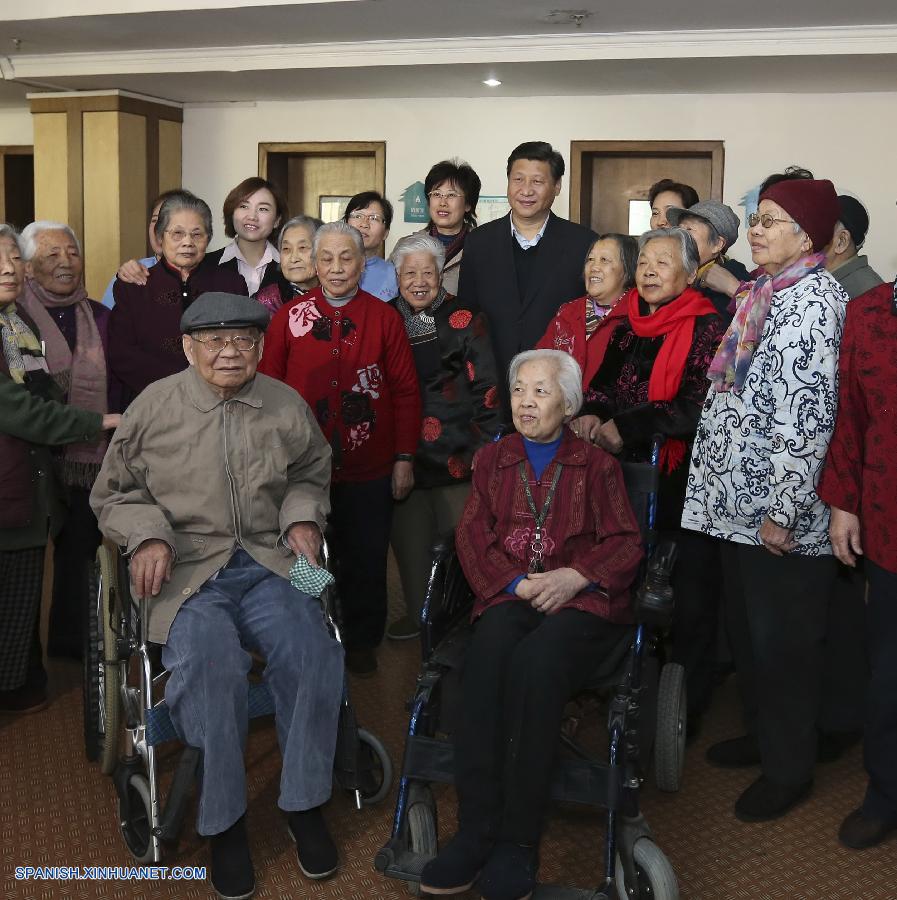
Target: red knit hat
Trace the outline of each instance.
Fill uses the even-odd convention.
[[[811,239],[814,252],[821,252],[832,240],[835,224],[839,220],[840,210],[834,186],[830,180],[805,179],[799,178],[780,181],[772,185],[761,195],[760,200],[768,199],[778,204],[798,223]]]

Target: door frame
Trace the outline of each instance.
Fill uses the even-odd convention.
[[[570,154],[569,219],[582,224],[582,191],[584,171],[591,166],[584,165],[584,159],[605,156],[661,156],[678,157],[689,156],[709,158],[711,163],[711,190],[709,199],[723,201],[724,141],[634,141],[599,140],[595,141],[571,141]]]
[[[349,156],[366,155],[374,158],[376,188],[384,197],[386,192],[385,167],[386,141],[336,141],[334,142],[263,142],[258,143],[258,169],[260,177],[268,179],[268,156],[273,153],[286,153],[302,156],[328,155],[333,156],[344,155]]]

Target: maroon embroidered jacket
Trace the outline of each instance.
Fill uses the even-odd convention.
[[[615,622],[630,622],[629,590],[643,556],[638,525],[628,500],[619,463],[608,453],[579,439],[565,427],[562,441],[554,459],[537,482],[518,433],[481,448],[475,459],[471,490],[456,535],[456,547],[462,567],[476,597],[473,618],[501,602],[527,602],[504,591],[510,582],[527,571],[534,522],[519,473],[520,461],[524,464],[536,508],[541,510],[558,462],[564,466],[543,530],[545,571],[566,567],[574,568],[598,588],[584,591],[565,604]]]
[[[414,454],[421,430],[421,403],[415,365],[402,318],[391,306],[361,290],[347,305],[333,309],[318,288],[283,306],[273,318],[266,333],[264,353],[258,370],[292,386],[308,403],[333,451],[333,482],[355,482],[389,476],[397,453]]]
[[[897,574],[897,400],[897,309],[894,299],[897,286],[885,283],[849,302],[839,358],[839,400],[836,424],[817,492],[826,503],[859,516],[861,524],[861,541],[864,552],[875,564]]]

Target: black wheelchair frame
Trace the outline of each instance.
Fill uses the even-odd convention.
[[[166,848],[175,848],[201,759],[198,748],[184,746],[164,803],[160,793],[156,747],[177,738],[162,692],[167,674],[160,664],[160,646],[147,641],[144,625],[148,620],[148,600],[132,598],[126,560],[115,545],[105,540],[98,549],[85,637],[83,695],[85,752],[89,761],[99,761],[103,774],[112,775],[118,799],[120,828],[127,847],[138,863],[160,862]],[[337,785],[353,794],[356,808],[379,802],[389,792],[394,772],[388,752],[377,737],[358,726],[344,681],[333,775]],[[251,671],[249,686],[249,719],[274,714],[273,698],[265,682],[255,679]],[[322,596],[322,614],[335,639],[340,640],[339,630],[332,615],[336,602],[334,589],[328,587]],[[325,567],[329,562],[326,543],[322,547]],[[125,753],[120,753],[123,732],[125,736]]]
[[[609,900],[614,897],[678,900],[678,885],[673,869],[656,843],[639,807],[639,789],[645,777],[643,763],[654,749],[654,777],[661,790],[676,791],[681,784],[684,756],[686,699],[683,667],[669,662],[662,666],[662,632],[669,624],[673,607],[669,578],[676,550],[669,542],[658,547],[655,529],[660,441],[654,440],[651,463],[623,463],[628,495],[641,525],[647,556],[637,583],[634,632],[614,658],[606,660],[586,690],[609,690],[607,763],[600,761],[563,732],[560,740],[570,754],[560,759],[552,780],[552,800],[606,808],[605,866],[601,881],[593,890],[539,885],[533,897],[573,900]],[[375,856],[375,867],[388,877],[402,880],[413,895],[419,895],[422,868],[437,852],[436,806],[429,783],[453,783],[453,746],[440,725],[444,702],[443,684],[460,669],[469,631],[469,614],[474,599],[454,550],[453,533],[436,544],[430,579],[421,615],[422,669],[409,705],[410,715],[391,837]]]

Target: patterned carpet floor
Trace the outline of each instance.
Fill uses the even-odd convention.
[[[861,853],[841,848],[836,839],[837,825],[861,797],[865,781],[858,746],[836,762],[818,767],[813,795],[783,820],[767,824],[741,824],[731,814],[734,800],[756,775],[755,770],[723,771],[706,765],[703,752],[710,743],[738,733],[737,699],[731,679],[718,690],[700,736],[688,749],[684,786],[678,794],[662,794],[648,782],[643,791],[643,807],[658,844],[669,857],[678,876],[682,897],[691,900],[848,900],[892,900],[897,897],[897,839]],[[206,898],[214,895],[207,882],[173,881],[16,881],[16,866],[129,866],[133,863],[120,835],[113,783],[84,758],[81,724],[80,668],[75,662],[50,662],[52,701],[48,709],[30,716],[0,718],[0,884],[5,898]],[[407,898],[403,885],[385,879],[372,867],[373,856],[389,835],[396,790],[380,805],[356,811],[347,794],[335,794],[328,807],[328,820],[340,846],[342,865],[338,875],[322,884],[308,881],[298,870],[293,846],[276,805],[280,761],[272,720],[253,722],[247,753],[250,837],[257,876],[257,898]],[[406,718],[405,707],[418,667],[418,643],[384,644],[377,676],[367,680],[351,679],[351,692],[360,723],[382,739],[397,765],[401,759]],[[554,810],[542,847],[541,881],[589,888],[601,866],[603,827],[599,812],[566,808]],[[179,847],[166,866],[206,866],[207,850],[192,829],[191,814]],[[455,810],[452,790],[437,788],[441,840],[452,832]],[[178,750],[173,747],[162,752],[162,771],[171,770]]]

